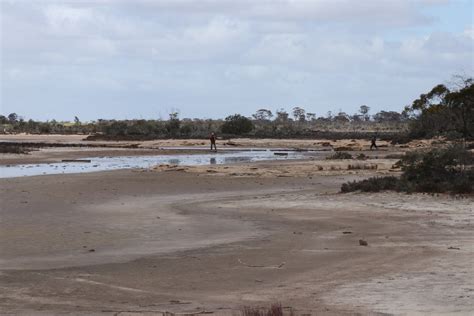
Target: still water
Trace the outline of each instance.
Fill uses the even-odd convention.
[[[43,175],[58,174],[84,173],[124,169],[150,168],[157,165],[164,164],[185,165],[192,166],[201,165],[224,164],[240,163],[273,160],[300,159],[306,157],[302,152],[286,151],[263,150],[261,151],[247,151],[235,152],[186,155],[182,154],[157,156],[133,156],[111,157],[101,157],[83,158],[91,161],[90,163],[78,162],[67,162],[43,164],[35,164],[13,165],[0,166],[0,178],[6,178]]]

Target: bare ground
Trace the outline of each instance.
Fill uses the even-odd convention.
[[[275,162],[258,165],[244,176],[222,169],[211,172],[198,168],[180,171],[169,171],[165,168],[150,172],[122,171],[86,174],[0,179],[0,310],[5,314],[74,314],[149,315],[164,312],[234,314],[244,305],[267,306],[273,302],[293,307],[298,314],[341,315],[385,313],[392,314],[473,314],[474,268],[473,198],[455,198],[448,196],[409,195],[394,193],[364,194],[339,194],[340,183],[389,170],[371,169],[321,171],[310,166],[316,162],[288,162],[283,164]],[[367,241],[369,246],[359,246],[359,239]]]

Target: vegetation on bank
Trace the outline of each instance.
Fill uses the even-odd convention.
[[[16,144],[0,143],[0,153],[15,154],[27,154],[33,150],[34,149],[29,148],[22,145]]]
[[[390,140],[394,143],[408,142],[412,139],[439,136],[445,136],[452,139],[464,138],[469,139],[474,138],[474,82],[472,78],[458,78],[450,89],[445,85],[438,85],[429,92],[422,95],[400,113],[393,111],[381,111],[371,116],[369,106],[362,105],[357,113],[351,115],[341,111],[336,114],[330,112],[321,116],[308,112],[303,107],[295,107],[289,112],[281,108],[274,112],[264,108],[257,110],[250,118],[237,114],[231,115],[223,119],[180,119],[178,112],[171,113],[167,120],[100,120],[84,123],[76,116],[73,122],[60,122],[53,120],[45,122],[26,120],[15,113],[6,116],[0,115],[0,133],[61,134],[81,134],[92,135],[89,139],[132,140],[163,139],[170,138],[207,138],[210,132],[215,132],[221,137],[230,137],[239,136],[259,138],[312,138],[341,139],[345,138],[364,139],[376,136],[380,139]]]
[[[360,112],[353,115],[341,112],[336,115],[329,113],[324,116],[317,117],[312,113],[307,113],[301,106],[293,109],[293,115],[280,108],[274,115],[271,110],[260,109],[251,117],[246,117],[239,114],[230,115],[224,119],[181,119],[177,113],[171,113],[167,120],[100,120],[84,123],[77,118],[74,123],[54,121],[42,122],[30,120],[25,120],[14,113],[7,116],[0,116],[0,133],[61,134],[78,134],[93,135],[89,139],[132,140],[139,140],[177,138],[207,138],[210,132],[218,133],[218,137],[229,137],[240,136],[256,138],[313,138],[336,139],[353,138],[358,139],[371,138],[376,130],[379,137],[386,139],[392,139],[397,132],[407,130],[408,122],[400,113],[382,111],[372,116],[367,113],[371,110],[366,106],[361,106]]]
[[[421,192],[440,193],[444,192],[457,193],[470,193],[474,192],[474,154],[468,150],[459,145],[456,145],[441,149],[433,149],[429,151],[419,151],[407,153],[398,163],[402,170],[402,174],[400,178],[392,176],[380,177],[375,177],[360,181],[349,182],[342,185],[341,192],[350,192],[354,191],[371,192],[377,192],[387,190],[392,190],[402,192]]]

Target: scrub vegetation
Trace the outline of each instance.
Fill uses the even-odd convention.
[[[433,149],[429,151],[424,151],[408,152],[398,163],[402,170],[402,174],[400,178],[392,176],[380,177],[374,177],[360,181],[349,182],[342,185],[341,192],[350,192],[354,191],[371,192],[377,192],[387,190],[392,190],[402,192],[422,192],[439,193],[448,192],[456,194],[474,193],[474,154],[460,145],[455,145],[440,149]]]

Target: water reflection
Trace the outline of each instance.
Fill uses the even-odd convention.
[[[179,165],[181,163],[180,159],[179,159],[173,158],[175,159],[170,159],[168,160],[169,164]]]
[[[167,156],[132,156],[110,157],[90,157],[91,163],[77,163],[73,162],[67,163],[63,162],[59,163],[28,165],[20,165],[0,166],[0,178],[5,178],[27,176],[33,176],[47,174],[78,173],[137,168],[149,168],[161,164],[186,165],[213,165],[237,163],[246,163],[265,160],[300,159],[304,157],[304,154],[295,152],[288,152],[288,156],[276,156],[270,149],[265,151],[251,151],[229,152],[214,154],[181,155]]]
[[[253,161],[252,157],[247,157],[241,156],[239,157],[224,157],[224,163],[234,163],[245,162],[249,162]]]

